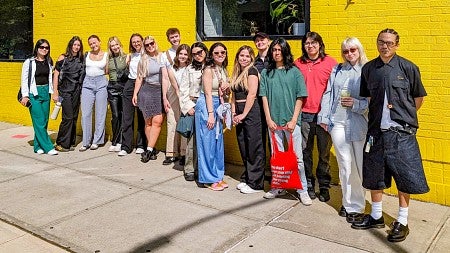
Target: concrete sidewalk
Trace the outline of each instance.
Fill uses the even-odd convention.
[[[95,151],[61,153],[55,156],[33,154],[32,149],[33,129],[0,122],[0,218],[0,252],[206,252],[410,252],[447,252],[450,247],[450,208],[435,204],[412,201],[409,216],[410,236],[402,243],[388,243],[385,237],[388,228],[359,231],[351,229],[345,219],[336,215],[340,205],[340,190],[337,185],[331,189],[332,200],[326,204],[315,200],[312,206],[304,207],[292,194],[273,200],[262,199],[263,193],[245,195],[234,189],[242,167],[226,165],[226,180],[231,186],[222,193],[196,187],[195,183],[184,181],[180,166],[162,166],[163,154],[158,155],[158,160],[143,164],[135,153],[121,158],[107,151],[109,143]],[[386,224],[390,224],[397,215],[398,204],[395,197],[385,196],[383,204]]]

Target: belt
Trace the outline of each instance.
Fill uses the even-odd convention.
[[[410,134],[414,134],[416,132],[416,128],[409,126],[404,126],[406,127],[400,126],[392,126],[387,129],[381,129],[382,132],[392,131],[397,132],[401,132]]]
[[[48,86],[48,84],[43,84],[41,85],[35,85],[38,86]]]

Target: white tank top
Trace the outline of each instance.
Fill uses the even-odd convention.
[[[105,51],[102,60],[98,61],[94,61],[89,58],[90,54],[90,52],[88,52],[88,54],[86,58],[86,76],[94,77],[98,76],[105,75],[105,69],[107,62],[107,54]]]

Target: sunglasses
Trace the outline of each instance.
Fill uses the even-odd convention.
[[[193,51],[192,54],[194,56],[202,56],[204,49],[203,51],[202,49],[198,51],[194,53]]]
[[[349,48],[351,49],[346,49],[342,51],[344,55],[346,55],[350,53],[354,53],[359,49],[355,48]]]
[[[144,43],[144,47],[154,46],[155,45],[155,41],[152,41],[152,42],[145,44]]]
[[[51,48],[48,46],[39,46],[39,49],[43,49],[48,50]]]
[[[215,55],[220,55],[218,54],[222,55],[226,55],[226,51],[222,51],[218,52],[217,51],[212,53]]]

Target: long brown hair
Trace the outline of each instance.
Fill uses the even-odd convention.
[[[186,50],[187,54],[188,54],[188,58],[186,64],[187,67],[191,62],[192,60],[191,50],[189,46],[190,45],[185,44],[181,44],[177,49],[176,51],[176,55],[174,59],[174,63],[173,67],[176,71],[177,70],[180,68],[180,62],[178,58],[179,54],[181,51],[182,50]]]
[[[253,67],[255,60],[255,54],[253,50],[250,46],[244,45],[239,48],[236,54],[234,64],[233,70],[231,78],[231,87],[232,89],[236,89],[240,86],[246,90],[248,90],[248,75],[249,69]],[[240,53],[244,50],[246,50],[249,52],[251,59],[251,63],[243,69],[241,69],[241,66],[239,62],[239,57]]]

